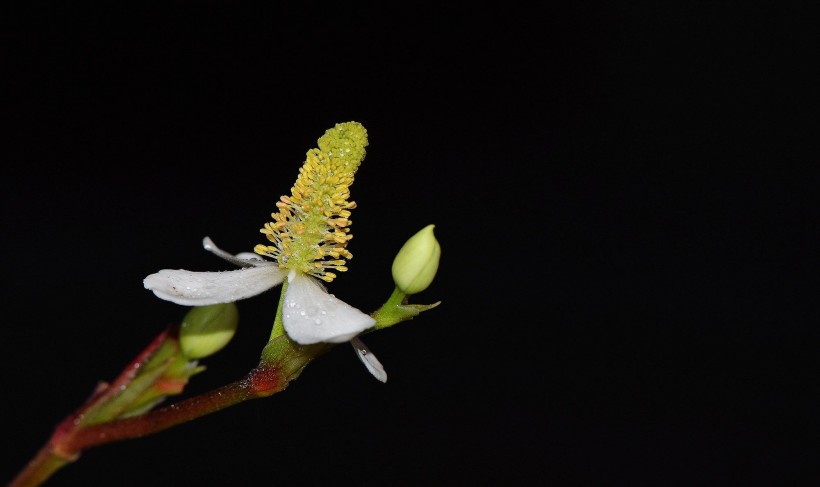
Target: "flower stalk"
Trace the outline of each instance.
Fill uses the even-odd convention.
[[[301,346],[283,336],[269,342],[263,350],[259,364],[242,379],[213,390],[137,416],[96,422],[101,418],[92,411],[109,411],[109,405],[116,401],[97,391],[86,404],[61,422],[55,429],[49,441],[35,456],[8,486],[11,487],[38,487],[61,468],[77,460],[84,450],[114,442],[147,436],[252,399],[268,397],[285,389],[290,381],[295,380],[308,363],[331,348],[328,344]],[[165,331],[127,368],[114,384],[118,384],[128,390],[131,383],[128,379],[131,371],[150,361],[143,360],[168,343],[169,331]]]

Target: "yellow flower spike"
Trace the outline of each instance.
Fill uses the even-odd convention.
[[[307,152],[306,159],[292,188],[290,196],[282,196],[276,204],[279,211],[272,214],[272,222],[268,223],[260,230],[273,245],[258,245],[253,249],[257,253],[272,258],[283,268],[292,269],[330,282],[337,276],[328,270],[345,271],[344,260],[353,257],[345,248],[352,237],[350,233],[350,209],[355,208],[355,202],[348,201],[350,194],[349,188],[354,180],[354,175],[366,154],[365,148],[368,144],[366,128],[356,122],[339,123],[318,139],[318,147]]]

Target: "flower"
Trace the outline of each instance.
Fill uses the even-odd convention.
[[[281,320],[288,337],[300,344],[351,342],[359,357],[373,375],[384,382],[387,378],[382,366],[356,336],[376,323],[372,317],[328,293],[321,281],[332,282],[338,272],[346,271],[345,260],[353,257],[346,247],[351,238],[349,217],[356,204],[348,200],[355,173],[365,156],[367,133],[363,126],[355,121],[335,125],[318,140],[318,148],[309,151],[289,196],[282,196],[276,204],[278,210],[260,231],[271,245],[257,245],[252,253],[232,254],[219,249],[208,236],[203,241],[203,248],[242,268],[233,271],[209,272],[165,269],[144,278],[144,286],[161,298],[181,305],[198,306],[232,302],[254,296],[280,284],[285,286]],[[260,255],[271,260],[262,260]]]

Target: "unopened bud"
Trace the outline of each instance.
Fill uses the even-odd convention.
[[[198,307],[194,307],[186,314],[180,327],[179,337],[182,354],[191,359],[198,359],[214,354],[225,346],[233,337],[238,325],[238,309],[234,303],[225,303]]]
[[[438,268],[441,251],[440,246],[433,233],[434,225],[430,224],[411,237],[402,247],[394,260],[392,267],[392,273],[395,284],[402,292],[408,295],[419,293],[427,288],[433,280]]]

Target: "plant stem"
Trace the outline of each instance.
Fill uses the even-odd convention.
[[[50,442],[37,453],[37,454],[17,476],[9,485],[9,487],[32,487],[41,485],[58,470],[74,460],[63,458],[55,452]]]
[[[78,452],[91,447],[122,440],[140,437],[156,433],[174,426],[226,408],[247,400],[268,396],[285,388],[287,381],[282,380],[277,369],[255,368],[246,379],[234,382],[211,391],[147,413],[143,415],[85,427],[78,430],[61,446],[64,450]]]
[[[269,343],[265,350],[262,362],[243,379],[202,394],[138,416],[97,424],[78,426],[83,412],[72,414],[57,426],[49,441],[20,472],[7,487],[36,487],[42,484],[61,468],[78,459],[83,450],[108,443],[150,435],[251,399],[266,397],[283,390],[312,359],[330,349],[325,346],[301,347],[284,340],[277,340]],[[275,364],[266,358],[272,355],[277,357]]]

